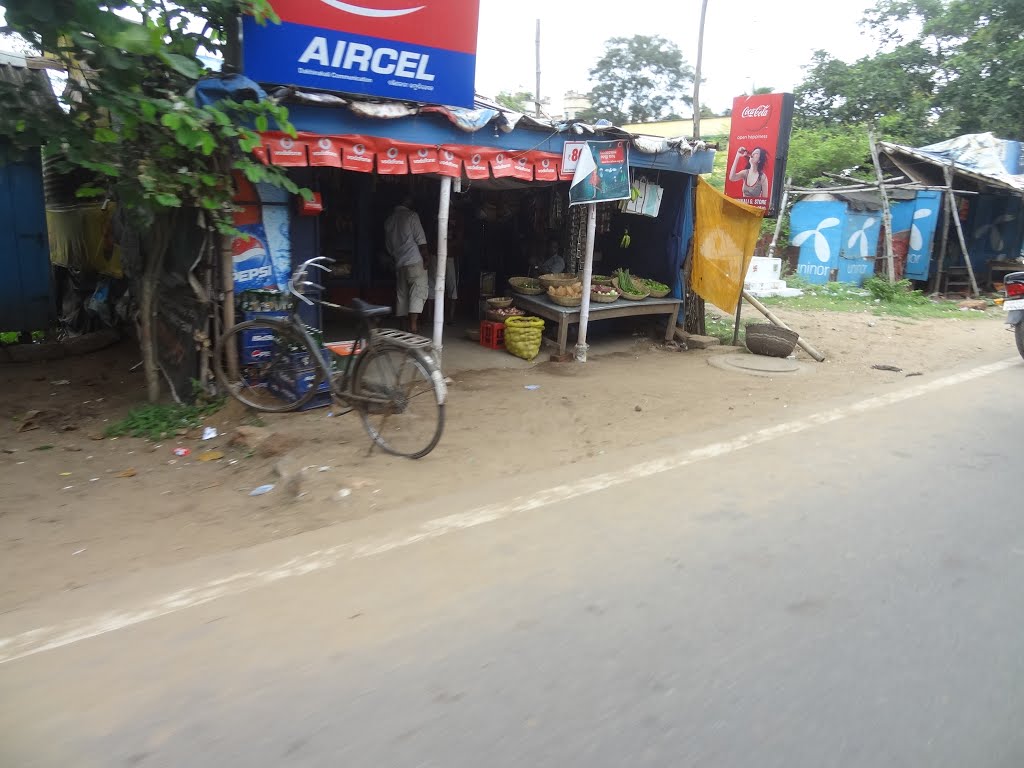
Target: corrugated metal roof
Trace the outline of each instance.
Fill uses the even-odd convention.
[[[50,107],[57,108],[57,100],[50,83],[46,71],[10,63],[12,57],[5,57],[4,61],[0,62],[0,82],[15,86],[18,90],[18,97],[30,103],[42,108]]]

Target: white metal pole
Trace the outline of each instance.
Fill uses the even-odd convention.
[[[445,308],[445,289],[448,246],[448,227],[452,181],[451,177],[446,176],[441,178],[438,218],[438,230],[434,295],[433,344],[440,364],[443,348],[443,335]]]
[[[594,246],[596,231],[596,204],[590,202],[587,206],[587,224],[585,254],[581,281],[583,290],[578,333],[578,339],[575,352],[576,360],[580,362],[586,362],[588,347],[586,342],[590,307],[590,285],[592,277]]]

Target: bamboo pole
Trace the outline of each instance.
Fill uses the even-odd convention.
[[[945,271],[945,263],[949,232],[950,223],[950,217],[947,199],[951,193],[948,188],[942,191],[942,201],[940,208],[942,226],[942,230],[937,262],[934,275],[932,279],[932,293],[936,293],[942,289],[942,276]]]
[[[878,150],[873,133],[868,131],[869,145],[877,180],[877,188],[881,197],[883,213],[883,225],[885,229],[885,245],[887,272],[888,280],[893,283],[896,281],[892,232],[892,219],[888,196],[885,186]]]
[[[965,263],[967,269],[973,296],[978,296],[980,292],[975,275],[966,243],[955,200],[955,196],[951,193],[947,196],[948,208],[954,224]],[[944,175],[946,179],[948,188],[952,191],[953,171],[951,165],[944,167]]]
[[[751,305],[765,316],[772,323],[781,328],[788,330],[793,330],[769,310],[759,301],[748,292],[745,289],[742,293],[742,298],[747,300]],[[825,356],[807,343],[802,337],[799,337],[796,344],[818,362],[824,362]]]

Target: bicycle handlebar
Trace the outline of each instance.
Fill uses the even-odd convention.
[[[314,287],[325,291],[324,286],[305,279],[308,274],[310,268],[314,267],[325,272],[330,272],[330,268],[325,264],[334,264],[335,260],[325,256],[319,256],[307,260],[297,267],[288,283],[288,292],[306,304],[312,306],[315,302],[304,295],[302,288],[307,287]]]

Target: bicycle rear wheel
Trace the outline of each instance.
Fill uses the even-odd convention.
[[[304,337],[288,323],[270,319],[245,321],[230,328],[220,339],[214,352],[214,369],[218,382],[230,395],[251,408],[265,412],[285,412],[297,409],[309,402],[320,390],[325,377],[322,361],[317,358],[320,352],[310,349]]]
[[[352,389],[358,397],[372,398],[372,402],[355,401],[365,428],[375,443],[388,453],[413,459],[424,457],[436,446],[443,432],[445,403],[448,394],[443,379],[432,357],[422,351],[396,346],[378,346],[370,349],[360,358]]]

